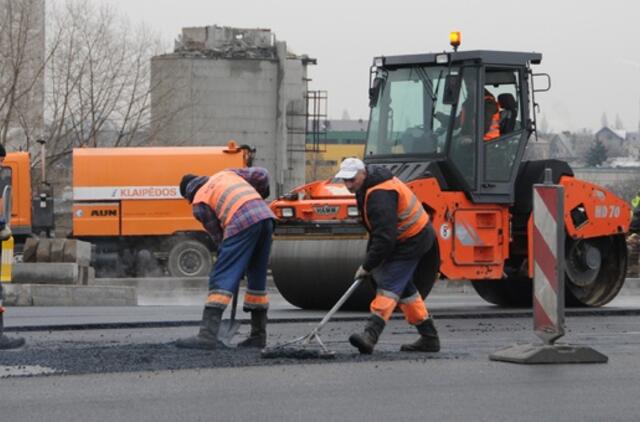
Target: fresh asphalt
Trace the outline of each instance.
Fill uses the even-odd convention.
[[[521,421],[569,421],[636,420],[640,410],[636,387],[640,382],[638,351],[640,344],[637,317],[640,312],[640,295],[628,288],[610,304],[599,309],[568,309],[566,321],[567,332],[561,341],[595,348],[609,357],[608,364],[523,366],[489,361],[488,355],[510,345],[539,342],[533,333],[529,309],[501,309],[486,304],[472,292],[435,291],[426,301],[435,317],[442,342],[441,353],[399,353],[399,345],[416,339],[416,332],[397,315],[389,322],[373,355],[360,355],[346,341],[350,333],[361,330],[367,312],[339,312],[320,334],[322,339],[337,356],[332,360],[261,359],[259,350],[180,350],[173,345],[174,339],[195,334],[202,304],[123,307],[11,307],[7,313],[8,335],[24,335],[28,345],[18,350],[0,352],[0,420],[163,421],[185,420],[320,421],[366,420]],[[272,291],[268,342],[272,346],[309,332],[326,312],[297,310]],[[248,334],[247,315],[240,313],[243,324],[234,342]]]
[[[594,365],[519,365],[489,361],[488,355],[513,344],[537,342],[531,331],[531,319],[526,317],[445,319],[436,321],[442,343],[442,352],[413,354],[398,351],[401,344],[416,338],[415,331],[400,319],[393,319],[383,332],[380,343],[372,355],[361,356],[347,343],[349,333],[362,328],[362,321],[331,322],[321,334],[328,347],[337,353],[334,360],[261,359],[257,350],[235,350],[197,351],[176,349],[172,344],[173,339],[194,333],[194,327],[35,331],[23,333],[29,345],[21,350],[0,352],[0,420],[5,421],[173,421],[177,420],[252,421],[311,421],[384,420],[493,421],[635,421],[640,411],[638,398],[640,333],[637,329],[637,316],[585,316],[567,318],[567,334],[561,341],[592,347],[608,356],[609,363]],[[313,325],[308,323],[282,323],[270,327],[269,342],[275,344],[307,332]]]

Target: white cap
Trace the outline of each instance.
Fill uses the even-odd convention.
[[[336,174],[335,178],[346,179],[353,179],[359,170],[364,170],[365,168],[363,161],[357,158],[347,158],[340,164],[340,171]]]

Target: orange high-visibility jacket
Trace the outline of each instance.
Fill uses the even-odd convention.
[[[228,226],[237,210],[248,201],[256,199],[262,199],[256,190],[242,177],[231,171],[222,171],[211,176],[208,181],[196,193],[192,204],[206,203],[213,209],[222,226],[223,230]]]
[[[397,192],[398,196],[397,215],[398,213],[397,234],[397,240],[402,241],[418,234],[429,222],[429,217],[414,193],[403,183],[396,177],[394,177],[386,181],[368,189],[364,201],[364,211],[363,213],[364,221],[368,229],[371,230],[367,215],[367,203],[369,196],[373,191],[380,190],[392,190]]]
[[[500,136],[500,107],[496,101],[494,96],[489,94],[484,97],[485,101],[492,101],[496,106],[496,112],[492,115],[489,127],[483,138],[485,142],[497,138]]]

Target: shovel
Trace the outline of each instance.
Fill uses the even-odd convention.
[[[241,325],[239,321],[236,321],[236,314],[239,290],[240,281],[233,295],[231,313],[229,319],[225,319],[221,321],[220,326],[218,333],[218,339],[228,347],[232,347],[231,342],[232,339],[237,332],[240,326]]]

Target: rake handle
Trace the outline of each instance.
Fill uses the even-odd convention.
[[[362,281],[362,278],[357,278],[353,283],[343,295],[329,311],[324,317],[321,321],[312,332],[309,336],[310,338],[313,335],[318,333],[321,329],[331,318],[349,298],[353,293],[359,286]]]

